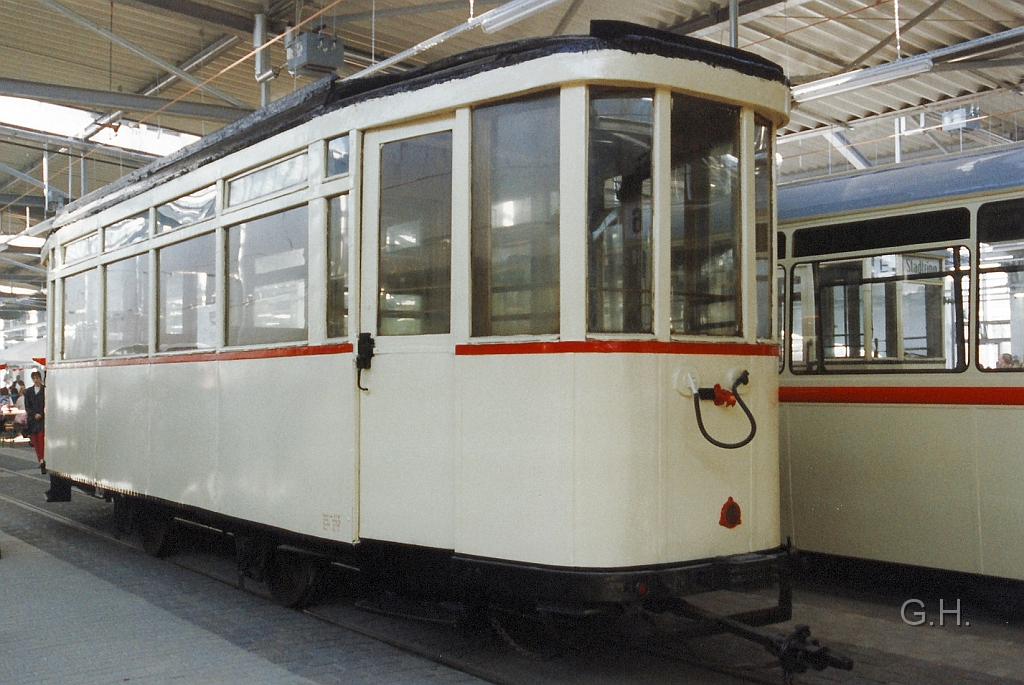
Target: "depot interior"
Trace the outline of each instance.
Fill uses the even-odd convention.
[[[627,6],[607,0],[110,0],[0,0],[0,279],[0,383],[24,375],[46,351],[46,274],[40,256],[48,219],[67,204],[325,76],[349,77],[370,70],[401,71],[476,47],[535,36],[585,34],[593,18],[628,21],[747,50],[781,64],[793,85],[791,121],[778,132],[775,161],[781,183],[1018,144],[1024,137],[1024,5],[1006,0],[728,0],[722,4],[700,0],[640,0]]]

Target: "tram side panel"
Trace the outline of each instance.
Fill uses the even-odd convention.
[[[96,369],[95,433],[96,437],[95,470],[90,476],[104,485],[145,494],[151,492],[154,457],[160,455],[159,445],[154,444],[151,436],[155,421],[164,421],[163,408],[158,414],[154,405],[154,394],[164,395],[154,384],[150,364]],[[170,415],[177,414],[175,404],[185,402],[184,398],[166,402]],[[186,448],[181,451],[180,459],[183,463],[179,472],[184,472],[189,457]],[[175,436],[186,446],[194,441],[185,435]]]
[[[811,551],[978,573],[984,572],[979,534],[977,462],[970,410],[959,407],[786,403],[784,413],[788,431],[788,459],[792,489],[794,542],[798,548]]]
[[[999,406],[995,407],[974,407],[969,413],[972,419],[972,441],[975,446],[978,484],[980,495],[979,509],[983,570],[985,574],[1024,580],[1024,543],[1021,536],[1024,528],[1024,453],[1024,407]]]
[[[356,535],[354,517],[356,471],[353,426],[353,374],[349,355],[315,355],[266,359],[131,365],[80,369],[52,369],[49,390],[58,399],[48,418],[49,463],[54,471],[118,492],[147,496],[313,536],[352,542]],[[281,396],[282,383],[294,393]]]
[[[218,366],[215,362],[144,365],[140,368],[149,369],[149,389],[137,388],[136,396],[145,393],[151,409],[148,439],[142,442],[149,447],[148,471],[150,475],[145,492],[176,502],[187,503],[216,510],[222,503],[222,493],[218,492],[213,475],[217,472],[219,460],[218,442],[221,429],[218,414],[219,399]],[[100,475],[113,472],[117,464],[107,457],[107,470],[101,470]],[[107,372],[127,367],[116,367],[101,370],[106,388]]]
[[[738,554],[775,547],[781,543],[779,523],[779,500],[777,378],[775,357],[714,355],[683,357],[668,355],[661,358],[662,420],[664,474],[661,486],[666,510],[665,536],[668,558],[705,558],[718,555]],[[679,393],[685,372],[695,373],[701,387],[731,386],[729,380],[745,370],[749,371],[750,383],[738,389],[753,413],[758,426],[754,441],[739,449],[724,449],[710,444],[701,434],[697,424],[692,395]],[[703,423],[709,435],[722,442],[737,443],[749,434],[750,424],[739,406],[719,407],[707,400],[701,403]],[[721,525],[721,511],[730,497],[741,506],[741,524],[733,529]]]
[[[78,368],[66,368],[50,365],[47,374],[46,460],[50,469],[77,479],[93,481],[96,476],[98,389],[98,369],[94,367]]]
[[[639,563],[653,563],[666,558],[666,495],[661,486],[666,466],[662,455],[664,415],[659,355],[608,355],[591,354],[575,356],[576,431],[574,468],[575,512],[574,548],[584,564],[597,567],[621,565],[624,560],[635,559]]]
[[[353,433],[354,373],[349,353],[218,362],[219,404],[219,456],[213,488],[220,498],[219,509],[243,519],[265,523],[300,533],[349,542],[355,539],[353,516],[356,472]]]
[[[744,553],[779,545],[777,444],[774,438],[776,377],[770,363],[756,357],[659,355],[577,355],[576,360],[576,528],[575,535],[577,555],[593,567],[633,562],[652,564]],[[744,399],[750,404],[764,432],[750,444],[735,450],[725,450],[708,443],[698,431],[692,397],[678,392],[677,376],[690,371],[705,384],[725,384],[730,371],[747,369],[753,380],[744,390]],[[739,407],[717,407],[705,401],[702,414],[709,433],[724,441],[738,442],[749,433],[750,425]],[[742,507],[742,524],[732,529],[720,525],[722,507],[731,496]]]
[[[573,555],[574,369],[571,354],[498,355],[456,356],[456,369],[461,389],[461,456],[459,466],[457,553],[559,566],[578,565]]]
[[[450,550],[455,546],[455,407],[454,355],[447,353],[382,353],[375,356],[372,371],[361,375],[368,392],[360,396],[359,537],[399,542]]]
[[[682,358],[678,355],[542,354],[461,357],[463,443],[460,471],[458,552],[560,566],[617,567],[686,561],[774,547],[779,544],[777,441],[774,429],[777,382],[774,360]],[[696,369],[702,377],[724,383],[729,369],[749,368],[754,379],[748,399],[764,432],[747,447],[726,451],[708,444],[697,430],[692,400],[674,389],[677,369]],[[741,440],[750,429],[739,407],[716,412],[708,408],[707,429],[731,440]],[[732,530],[719,525],[721,509],[730,496],[743,507],[743,523]]]

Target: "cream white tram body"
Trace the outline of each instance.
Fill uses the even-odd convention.
[[[1024,398],[1024,287],[1024,152],[1011,148],[782,186],[779,190],[781,276],[785,277],[786,365],[780,381],[780,426],[784,530],[802,550],[1024,580]]]
[[[297,548],[357,551],[380,543],[504,569],[613,573],[694,568],[710,559],[765,551],[771,561],[780,543],[777,425],[777,343],[772,336],[772,131],[787,118],[788,90],[778,67],[737,50],[630,33],[545,39],[487,49],[406,74],[351,82],[322,82],[70,206],[57,220],[48,245],[53,349],[48,369],[47,466],[62,477],[175,514],[236,524]],[[757,421],[757,437],[740,449],[722,450],[702,438],[695,423],[692,384],[727,386],[744,369],[751,380],[739,390]],[[708,433],[735,443],[752,429],[741,410],[706,402],[703,417]],[[356,369],[359,333],[373,340],[371,368]]]

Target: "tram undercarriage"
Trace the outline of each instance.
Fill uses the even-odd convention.
[[[185,510],[141,498],[101,492],[95,495],[113,502],[120,534],[138,536],[146,553],[159,557],[172,553],[182,541],[183,531],[196,526],[233,538],[239,587],[248,580],[265,584],[275,600],[286,607],[301,608],[314,605],[330,592],[329,583],[344,577],[359,600],[355,604],[366,611],[425,621],[457,624],[485,621],[501,639],[525,653],[505,624],[512,617],[561,642],[579,643],[578,636],[566,640],[566,625],[577,631],[595,620],[608,621],[628,616],[655,627],[664,616],[677,623],[671,635],[684,640],[727,632],[759,645],[779,660],[787,683],[793,674],[828,668],[852,670],[853,662],[811,639],[809,626],[797,625],[791,633],[771,635],[755,629],[792,619],[792,549],[787,545],[758,552],[649,568],[611,569],[560,569],[459,555],[451,551],[370,540],[348,545],[311,540],[202,511]],[[715,613],[690,600],[698,595],[719,591],[750,593],[777,585],[778,593],[775,605],[731,613]],[[66,488],[82,485],[57,476]]]

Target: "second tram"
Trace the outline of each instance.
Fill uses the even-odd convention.
[[[780,433],[783,476],[783,528],[802,550],[1024,580],[1024,367],[1024,150],[1016,147],[781,186],[779,190],[780,306],[785,306],[785,361],[780,383]]]

